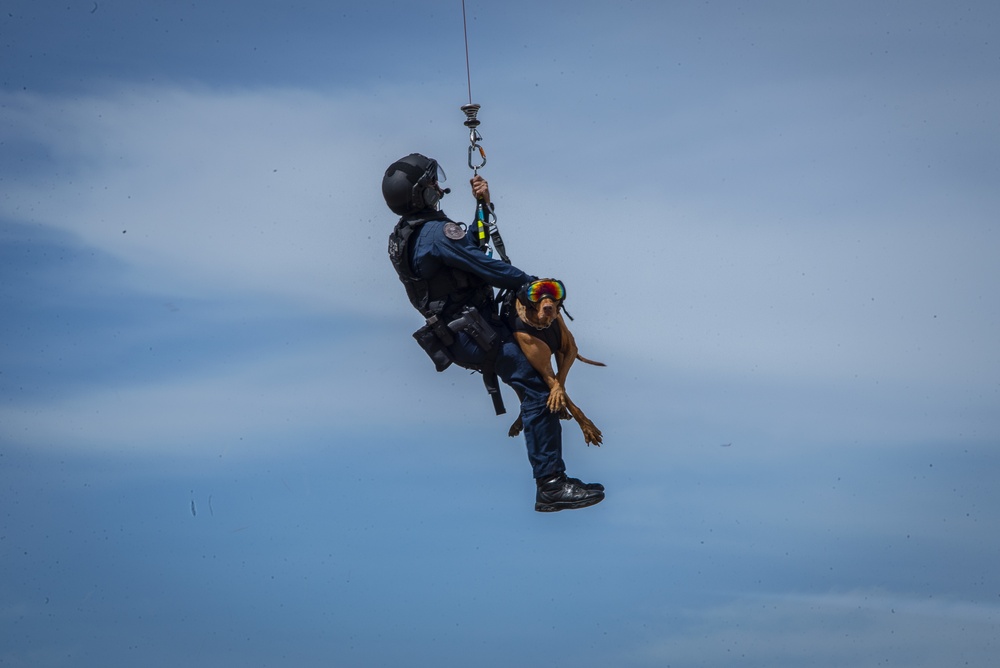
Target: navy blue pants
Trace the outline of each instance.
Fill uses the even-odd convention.
[[[562,456],[561,425],[557,414],[549,411],[547,404],[549,389],[546,383],[526,358],[510,332],[505,328],[498,328],[500,350],[495,362],[495,369],[500,379],[516,391],[520,404],[520,414],[523,424],[523,432],[528,456],[535,478],[548,477],[566,472]],[[457,363],[464,366],[476,367],[487,357],[480,347],[463,332],[458,332],[456,342],[450,349]]]

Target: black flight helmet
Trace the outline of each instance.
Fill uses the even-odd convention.
[[[436,161],[418,153],[413,153],[391,164],[387,169],[382,181],[382,194],[389,208],[398,215],[405,215],[428,209],[435,210],[441,197],[450,190],[441,188],[437,185],[447,179],[443,170]]]

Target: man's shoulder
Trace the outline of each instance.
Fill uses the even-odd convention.
[[[428,221],[422,225],[421,235],[430,240],[445,242],[449,244],[457,242],[464,242],[467,237],[467,231],[465,225],[448,219],[435,220]]]

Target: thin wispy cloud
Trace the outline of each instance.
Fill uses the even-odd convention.
[[[864,667],[884,665],[888,656],[920,668],[954,664],[987,665],[994,649],[989,638],[1000,618],[1000,607],[969,604],[930,597],[896,595],[877,590],[812,595],[796,595],[746,598],[711,609],[683,614],[674,620],[679,626],[679,632],[657,642],[647,649],[643,657],[647,662],[666,661],[680,665],[722,665],[730,663],[753,666],[806,664],[824,667],[842,666],[845,662]]]

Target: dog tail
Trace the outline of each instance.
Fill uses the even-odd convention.
[[[580,361],[588,364],[596,366],[605,367],[606,364],[588,359],[578,354],[577,354],[576,358]]]

